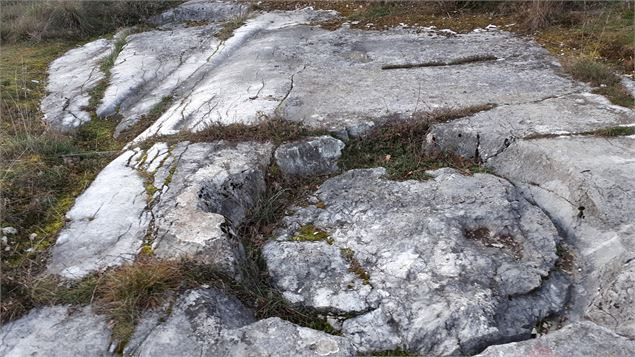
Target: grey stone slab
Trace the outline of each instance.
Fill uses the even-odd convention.
[[[475,352],[488,344],[511,339],[528,338],[534,323],[548,314],[560,311],[567,298],[567,278],[555,272],[556,247],[559,237],[555,227],[542,211],[525,200],[517,189],[504,180],[491,175],[477,174],[468,178],[449,168],[433,172],[434,180],[394,182],[385,178],[385,169],[353,170],[326,181],[315,194],[318,204],[294,208],[293,214],[285,218],[276,240],[265,245],[263,255],[273,281],[290,303],[341,313],[355,313],[356,317],[344,320],[342,331],[362,353],[403,348],[418,354],[440,356]],[[330,237],[310,238],[325,231]]]

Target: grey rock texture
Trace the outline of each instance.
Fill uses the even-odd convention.
[[[190,0],[172,9],[170,9],[159,15],[150,19],[156,25],[164,25],[170,23],[177,23],[189,21],[196,21],[219,22],[230,20],[243,14],[249,10],[247,4],[234,1]]]
[[[87,189],[76,200],[74,205],[66,215],[66,224],[60,233],[54,246],[48,266],[48,272],[73,279],[79,279],[91,272],[133,261],[142,244],[150,218],[146,211],[147,199],[143,177],[134,169],[134,164],[142,154],[139,150],[128,150],[104,168]]]
[[[225,22],[247,14],[245,3],[193,0],[152,19],[160,27],[129,36],[116,61],[97,115],[122,114],[116,134],[126,131],[170,96],[168,108],[113,161],[77,199],[52,250],[47,272],[74,279],[134,260],[144,244],[162,259],[190,258],[215,267],[239,281],[243,248],[235,231],[267,189],[265,176],[272,157],[285,175],[310,176],[337,172],[337,161],[345,144],[327,135],[279,146],[252,142],[154,143],[148,150],[135,147],[148,138],[199,131],[216,124],[255,124],[271,118],[285,118],[344,138],[356,136],[387,120],[405,119],[441,108],[461,108],[489,103],[496,107],[455,121],[433,124],[425,143],[428,152],[449,151],[484,163],[496,173],[465,176],[452,169],[433,170],[429,181],[390,181],[382,168],[351,171],[326,181],[304,206],[292,207],[261,253],[273,283],[289,303],[323,312],[342,336],[334,336],[273,317],[259,321],[235,298],[213,289],[192,290],[178,299],[169,315],[151,311],[143,319],[125,352],[134,356],[215,355],[348,355],[398,349],[428,356],[464,355],[483,351],[486,356],[549,355],[633,356],[635,273],[635,137],[601,138],[587,134],[600,128],[635,125],[634,111],[617,106],[562,73],[556,60],[534,42],[492,28],[461,35],[421,28],[363,32],[345,25],[333,32],[316,26],[338,14],[309,8],[292,11],[255,12],[225,41],[215,37]],[[35,310],[23,319],[3,325],[0,355],[107,355],[110,336],[105,321],[86,308],[75,312],[60,306]],[[51,64],[46,96],[41,105],[45,120],[57,130],[69,130],[89,121],[89,93],[104,76],[98,63],[113,51],[112,40],[96,40],[67,53]],[[536,340],[508,343],[529,338],[537,321],[565,311],[572,324]],[[577,269],[567,276],[558,267],[559,244],[563,238],[572,248]],[[429,61],[449,61],[485,55],[497,58],[449,66],[415,66]],[[11,249],[9,237],[2,236],[3,249]]]
[[[600,292],[595,298],[587,312],[587,316],[592,320],[604,326],[610,327],[614,331],[624,336],[635,339],[635,260],[630,260],[617,274],[613,280],[606,283],[601,284]]]
[[[138,139],[157,134],[171,134],[183,128],[198,130],[211,123],[254,123],[265,117],[279,115],[313,126],[346,133],[356,133],[389,116],[407,117],[418,111],[427,111],[442,107],[458,107],[488,103],[522,103],[579,91],[585,87],[557,74],[557,68],[545,50],[509,34],[499,31],[475,33],[452,37],[402,30],[379,32],[345,29],[329,31],[301,24],[310,12],[303,10],[289,13],[267,13],[253,19],[237,31],[223,51],[222,71],[210,71],[194,88],[169,110]],[[500,61],[479,62],[456,66],[382,70],[384,65],[455,59],[478,54],[495,55]],[[240,41],[240,46],[229,46]]]
[[[539,338],[526,341],[488,347],[485,351],[477,356],[482,357],[506,357],[529,356],[572,357],[605,356],[610,357],[623,357],[635,355],[635,341],[627,339],[616,334],[607,329],[588,322],[577,322]]]
[[[226,295],[215,289],[200,289],[190,291],[179,298],[167,320],[150,330],[142,329],[145,337],[136,350],[128,352],[136,356],[193,356],[210,355],[210,350],[218,340],[221,333],[224,329],[238,328],[246,325],[254,321],[253,313],[248,310],[236,299]],[[138,340],[134,336],[132,340]]]
[[[217,2],[189,2],[164,15],[172,21],[199,17],[214,19],[210,25],[195,27],[178,26],[131,35],[114,68],[110,84],[98,114],[111,115],[119,105],[123,118],[117,132],[127,129],[163,97],[172,96],[175,102],[137,141],[156,135],[169,135],[184,130],[200,130],[211,124],[255,123],[276,115],[347,135],[356,135],[388,117],[409,117],[416,112],[489,103],[503,104],[526,103],[583,91],[588,87],[561,76],[553,58],[542,47],[501,31],[484,31],[451,36],[433,31],[396,29],[382,32],[354,30],[346,27],[331,32],[312,25],[337,15],[333,12],[305,9],[283,12],[259,13],[235,31],[232,37],[221,43],[212,36],[221,22],[231,18],[240,5]],[[454,60],[477,55],[495,56],[498,60],[469,63],[463,65],[392,69],[381,69],[385,66]]]
[[[583,267],[577,302],[584,311],[596,294],[607,295],[601,290],[607,288],[625,268],[624,264],[635,257],[635,229],[632,212],[635,212],[635,187],[632,182],[635,172],[635,138],[629,137],[603,138],[593,137],[563,137],[558,138],[518,141],[487,163],[499,174],[508,178],[532,201],[539,205],[575,245]],[[616,320],[609,325],[626,326],[631,325],[633,311],[624,306],[625,310],[618,309],[613,316]]]
[[[266,13],[246,21],[245,25],[235,30],[232,37],[220,44],[209,60],[204,69],[196,73],[174,92],[175,102],[156,122],[135,140],[139,141],[156,134],[173,134],[183,130],[199,130],[215,123],[227,124],[236,123],[252,124],[273,113],[287,93],[291,84],[290,77],[300,64],[291,56],[291,65],[274,55],[289,42],[296,42],[297,38],[288,36],[260,39],[262,34],[275,33],[299,24],[306,24],[329,16],[333,16],[333,12],[304,9],[299,11]],[[245,46],[253,42],[254,46]]]
[[[166,162],[156,171],[154,184],[159,191],[156,198],[157,202],[152,209],[155,231],[154,250],[157,256],[164,258],[190,257],[215,266],[233,275],[237,274],[236,264],[240,258],[242,247],[233,232],[243,221],[246,215],[265,191],[265,173],[270,161],[272,149],[271,145],[247,142],[234,145],[222,142],[214,143],[181,143],[172,150],[171,156],[175,159]],[[161,171],[172,171],[170,182],[158,182]]]
[[[452,151],[462,156],[486,161],[494,157],[509,147],[514,141],[531,136],[546,136],[569,135],[592,131],[607,127],[635,123],[635,113],[628,109],[610,104],[606,98],[590,93],[583,92],[575,94],[567,95],[533,102],[509,105],[501,105],[491,110],[478,113],[472,116],[433,126],[427,136],[427,151]]]
[[[47,272],[77,280],[91,272],[133,261],[144,243],[151,243],[157,256],[163,258],[189,257],[214,265],[232,275],[237,275],[237,259],[241,256],[242,248],[233,232],[243,221],[247,212],[265,191],[264,177],[271,158],[272,148],[270,144],[246,143],[232,144],[221,142],[192,144],[185,142],[169,147],[164,143],[157,143],[146,151],[137,148],[126,151],[104,169],[84,193],[80,195],[67,215],[67,222],[52,250],[52,255]]]
[[[212,26],[179,28],[168,30],[155,30],[131,35],[126,37],[126,43],[119,55],[111,71],[110,81],[100,105],[96,112],[98,116],[103,117],[111,115],[118,111],[124,118],[117,127],[117,133],[129,128],[161,102],[162,98],[170,96],[175,88],[181,85],[196,71],[205,65],[217,48],[220,41],[213,36],[219,26]]]
[[[271,318],[255,322],[252,313],[237,300],[215,289],[200,289],[191,291],[180,298],[172,312],[165,322],[159,324],[150,331],[143,329],[145,336],[139,346],[128,351],[131,355],[138,356],[250,356],[333,356],[353,355],[354,351],[350,343],[343,338],[298,326],[277,318]],[[136,336],[133,340],[139,340]]]
[[[283,174],[293,176],[306,176],[319,175],[333,173],[338,171],[337,160],[341,157],[341,152],[345,145],[342,141],[329,136],[321,136],[306,139],[296,142],[280,145],[276,150],[274,155],[276,162]]]
[[[568,284],[565,277],[553,271],[556,255],[557,231],[544,213],[524,199],[512,185],[495,176],[478,174],[468,178],[449,168],[432,172],[434,180],[397,182],[384,179],[385,169],[353,170],[325,182],[314,195],[324,205],[293,209],[295,213],[285,218],[276,240],[265,245],[262,253],[273,281],[289,302],[335,312],[357,315],[344,321],[342,331],[362,352],[400,348],[424,355],[449,355],[474,352],[490,343],[529,337],[533,324],[546,315],[560,311],[567,298]],[[306,232],[308,224],[318,232],[325,231],[330,237],[320,240],[305,239],[298,231]]]
[[[27,315],[18,320],[4,324],[0,329],[0,356],[9,357],[36,356],[57,356],[62,357],[89,356],[112,356],[109,352],[110,344],[110,333],[105,319],[92,313],[89,307],[76,310],[68,306],[52,306],[33,310]]]
[[[56,129],[63,131],[70,130],[90,121],[90,114],[83,109],[89,104],[91,90],[105,77],[100,68],[100,62],[112,52],[112,42],[105,39],[99,39],[69,51],[51,63],[48,71],[49,75],[46,89],[47,95],[42,101],[41,110],[44,115],[44,121]]]
[[[265,356],[269,357],[282,356],[351,356],[358,355],[350,342],[344,338],[331,335],[305,327],[301,327],[279,318],[268,318],[238,329],[230,330],[223,334],[223,340],[214,348],[214,355],[225,356]]]

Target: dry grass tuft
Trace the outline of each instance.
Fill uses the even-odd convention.
[[[119,343],[121,350],[132,335],[135,326],[143,311],[161,306],[169,298],[182,286],[184,277],[179,263],[174,261],[168,261],[142,257],[134,264],[126,265],[107,272],[101,277],[95,291],[95,304],[97,312],[105,314],[113,322],[112,338]]]
[[[132,1],[110,1],[48,0],[32,1],[11,0],[2,2],[2,11],[0,25],[0,36],[3,41],[14,42],[25,40],[37,41],[55,39],[86,39],[93,36],[111,32],[121,27],[139,23],[144,19],[179,3],[180,1],[165,0],[151,1],[146,0]]]
[[[283,118],[275,117],[276,118],[266,119],[254,125],[238,124],[222,125],[224,124],[213,124],[208,126],[202,130],[195,132],[189,132],[180,134],[155,137],[145,141],[142,145],[144,147],[149,147],[156,142],[178,143],[186,140],[192,142],[208,142],[222,140],[233,142],[249,141],[262,142],[272,142],[275,146],[287,141],[292,141],[311,136],[318,136],[328,134],[325,130],[321,130],[308,128],[300,122],[291,121]]]
[[[423,148],[427,132],[432,123],[444,122],[475,114],[475,113],[493,108],[493,105],[486,104],[458,109],[451,109],[439,110],[428,113],[418,113],[408,120],[390,120],[372,130],[367,134],[349,141],[340,160],[340,166],[346,170],[381,166],[385,167],[391,178],[399,180],[414,179],[427,179],[425,171],[443,167],[454,167],[466,173],[475,172],[481,172],[486,169],[475,162],[453,155],[444,153],[434,156],[427,156]]]
[[[234,31],[243,25],[247,19],[249,13],[244,13],[224,23],[222,28],[216,34],[216,36],[219,40],[224,41],[228,40],[233,35]]]

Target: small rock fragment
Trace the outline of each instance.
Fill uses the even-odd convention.
[[[342,141],[329,136],[321,136],[281,145],[275,152],[275,158],[277,164],[285,175],[296,176],[307,176],[328,174],[333,173],[338,171],[337,162],[345,145]]]
[[[18,233],[17,229],[16,229],[13,227],[5,227],[3,228],[2,229],[2,233],[6,235],[14,235]]]

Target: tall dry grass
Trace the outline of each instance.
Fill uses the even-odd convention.
[[[175,0],[104,1],[70,0],[10,0],[1,2],[2,9],[0,17],[0,38],[6,42],[14,42],[22,40],[33,40],[37,41],[51,39],[81,39],[113,31],[119,27],[138,23],[143,19],[176,4],[179,1]]]

